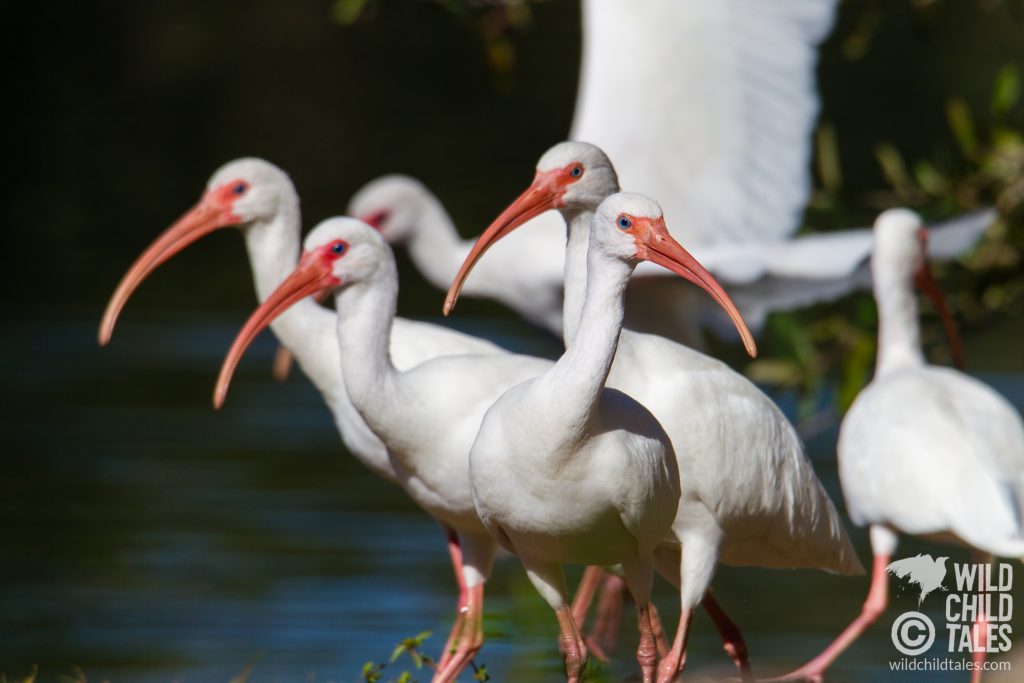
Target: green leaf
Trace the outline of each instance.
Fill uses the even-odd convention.
[[[877,145],[874,150],[876,158],[880,165],[884,176],[891,187],[901,194],[909,192],[912,187],[904,160],[898,150],[890,143],[884,142]]]
[[[394,663],[408,648],[407,641],[404,640],[395,646],[389,659],[389,662]]]
[[[332,10],[332,16],[337,23],[343,26],[349,26],[358,21],[369,1],[370,0],[335,0]]]
[[[927,161],[921,160],[915,164],[914,170],[914,174],[918,184],[922,188],[928,193],[934,196],[940,197],[946,194],[949,188],[949,184],[945,177],[936,169],[934,165]]]
[[[842,175],[837,136],[834,127],[829,124],[823,124],[818,130],[816,136],[816,159],[818,170],[824,189],[830,192],[835,192],[841,189],[842,183]]]
[[[803,374],[800,366],[796,361],[782,358],[762,358],[750,362],[745,369],[746,376],[756,383],[767,384],[785,387],[791,387],[796,386],[801,382]]]
[[[948,122],[955,138],[963,154],[969,158],[975,158],[978,148],[978,143],[972,116],[965,100],[961,98],[952,98],[947,102],[946,109]]]
[[[1012,109],[1018,101],[1020,93],[1019,73],[1016,67],[1012,65],[1006,65],[998,73],[995,80],[991,105],[991,112],[998,116],[1004,115]]]
[[[505,10],[509,25],[514,28],[521,29],[528,28],[532,22],[532,12],[528,3],[523,0],[510,2],[506,5]]]
[[[362,671],[362,678],[369,683],[376,683],[380,678],[381,674],[379,665],[372,661],[369,661],[364,664]]]
[[[856,338],[845,357],[842,370],[842,377],[838,393],[838,399],[840,411],[845,413],[868,380],[876,349],[874,337],[870,334],[859,329],[855,329]]]
[[[411,675],[408,671],[404,671],[399,677],[396,681],[396,683],[409,683],[411,680]]]

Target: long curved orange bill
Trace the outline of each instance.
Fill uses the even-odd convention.
[[[644,223],[645,229],[636,231],[637,253],[638,257],[666,268],[695,284],[706,292],[721,306],[737,328],[747,353],[752,357],[756,357],[757,351],[755,340],[735,304],[714,277],[685,249],[668,233],[663,218]]]
[[[119,315],[127,301],[144,279],[162,264],[189,245],[217,229],[231,225],[235,222],[227,210],[203,199],[177,221],[163,232],[136,260],[123,277],[109,301],[100,324],[97,340],[102,347],[110,341]]]
[[[538,173],[530,187],[505,209],[479,237],[460,268],[448,291],[444,304],[443,312],[447,317],[453,309],[466,279],[477,262],[492,245],[528,221],[550,209],[556,208],[561,205],[562,191],[546,174]]]
[[[234,372],[245,351],[260,332],[298,301],[336,285],[340,282],[331,272],[330,261],[323,258],[322,250],[315,250],[306,253],[293,273],[281,283],[275,291],[255,310],[236,337],[222,365],[214,391],[213,398],[214,409],[222,408]]]
[[[965,369],[965,356],[956,324],[948,306],[946,299],[931,270],[927,254],[927,231],[922,228],[918,234],[922,257],[921,265],[914,275],[914,280],[917,287],[929,297],[933,304],[944,328],[953,358],[954,366],[961,371]]]

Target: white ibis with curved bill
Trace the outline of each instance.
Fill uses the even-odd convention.
[[[874,226],[875,242],[871,258],[879,323],[877,363],[874,378],[859,394],[842,422],[838,444],[839,474],[849,513],[855,524],[869,526],[873,561],[871,586],[861,613],[829,647],[807,664],[779,680],[821,681],[827,668],[886,610],[888,600],[887,571],[902,533],[969,547],[981,564],[995,556],[1024,558],[1024,424],[1018,411],[989,386],[957,370],[927,364],[921,350],[917,303],[913,292],[915,281],[933,300],[953,345],[954,356],[962,366],[962,352],[942,294],[927,265],[926,234],[919,216],[904,208],[881,213]],[[976,646],[988,640],[986,616],[981,608],[975,621],[972,681],[980,681],[986,648]]]
[[[490,572],[496,546],[480,521],[473,504],[468,471],[468,454],[485,411],[507,388],[541,374],[552,365],[550,361],[518,354],[465,354],[435,357],[402,371],[393,364],[390,350],[398,287],[397,269],[389,246],[373,228],[353,218],[333,218],[319,224],[305,239],[306,252],[296,268],[252,315],[239,334],[224,361],[214,394],[214,406],[222,405],[234,369],[253,337],[297,302],[327,287],[336,292],[337,338],[334,343],[340,353],[340,366],[349,398],[370,429],[383,441],[397,481],[416,503],[459,535],[467,598],[459,610],[449,640],[450,646],[433,679],[435,683],[454,681],[483,644],[483,589]]]
[[[133,292],[156,268],[195,241],[220,228],[236,227],[243,233],[259,299],[265,300],[294,268],[299,258],[301,221],[298,195],[288,175],[276,166],[259,158],[243,158],[225,164],[212,175],[199,202],[160,236],[139,256],[120,282],[107,307],[99,331],[99,344],[108,344],[120,313]],[[349,399],[342,373],[337,341],[335,313],[307,299],[297,303],[272,323],[273,330],[283,344],[294,352],[303,371],[315,385],[327,403],[347,450],[370,470],[389,481],[398,480],[385,446],[367,425]],[[395,317],[392,327],[390,353],[397,368],[407,369],[429,359],[448,354],[502,354],[508,352],[489,342],[437,325]],[[448,546],[460,592],[458,611],[463,609],[468,598],[461,563],[461,550],[457,535],[448,527]]]
[[[795,431],[778,407],[746,378],[715,359],[665,338],[624,329],[606,384],[635,398],[652,411],[671,438],[677,455],[683,490],[678,516],[681,523],[683,591],[682,602],[684,621],[672,650],[680,665],[690,611],[703,600],[742,676],[751,677],[746,646],[736,625],[727,617],[708,590],[717,563],[774,568],[819,568],[830,572],[858,573],[863,571],[832,502],[819,481]],[[530,218],[554,207],[561,212],[568,230],[565,279],[566,345],[574,343],[586,295],[591,224],[598,204],[618,189],[617,176],[606,156],[596,146],[570,141],[555,146],[540,158],[533,184],[483,232],[449,290],[446,308],[450,306],[475,263],[494,244]],[[659,555],[658,570],[679,585],[679,559],[667,551]],[[741,337],[749,352],[756,352],[750,333]]]

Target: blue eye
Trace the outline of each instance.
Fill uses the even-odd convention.
[[[347,248],[347,243],[339,241],[331,246],[331,251],[335,254],[340,255],[344,253]]]
[[[237,195],[241,195],[246,191],[247,187],[245,183],[239,182],[232,188],[232,192]]]
[[[570,176],[576,178],[582,177],[583,172],[583,168],[578,165],[573,167],[570,171]]]
[[[627,230],[632,227],[632,222],[626,215],[621,215],[617,220],[618,227],[624,230]]]

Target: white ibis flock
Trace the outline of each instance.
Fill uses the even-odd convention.
[[[627,590],[637,605],[640,680],[670,683],[683,674],[693,611],[705,609],[744,682],[754,680],[747,642],[711,588],[718,564],[862,575],[863,567],[795,429],[771,398],[730,366],[694,348],[712,307],[736,330],[747,353],[757,355],[754,335],[768,310],[835,297],[871,283],[880,312],[877,372],[844,419],[837,448],[843,493],[853,523],[869,526],[873,556],[870,591],[862,613],[826,650],[782,679],[821,681],[830,665],[886,609],[887,572],[900,532],[968,547],[982,559],[1024,557],[1024,431],[1020,414],[988,386],[955,370],[928,366],[921,351],[912,282],[941,297],[926,268],[928,256],[949,257],[968,246],[991,219],[986,212],[925,231],[918,215],[890,209],[868,230],[789,239],[806,196],[808,133],[818,107],[813,87],[815,48],[830,26],[835,2],[810,0],[762,7],[736,1],[705,3],[584,1],[584,62],[573,139],[553,146],[539,159],[532,183],[472,242],[461,238],[440,201],[415,179],[395,174],[376,180],[352,197],[346,217],[327,218],[302,239],[298,194],[284,170],[258,158],[233,160],[213,173],[199,202],[152,243],[123,276],[102,318],[98,341],[107,345],[129,296],[160,265],[216,228],[236,227],[243,233],[260,302],[226,355],[213,395],[218,409],[247,346],[268,325],[325,398],[346,449],[377,475],[397,484],[445,529],[458,593],[453,624],[432,676],[435,683],[456,681],[484,644],[484,589],[499,547],[518,558],[539,595],[555,612],[567,681],[581,681],[589,651],[607,657],[598,638],[581,633],[590,600],[606,571],[605,591]],[[450,315],[460,294],[493,298],[564,340],[565,353],[555,361],[523,355],[441,325],[397,318],[398,272],[389,243],[403,244],[431,284],[448,291],[442,310]],[[670,642],[651,599],[655,572],[679,591],[680,619]],[[563,565],[586,565],[575,603],[570,601]],[[678,28],[670,44],[650,37],[666,25]],[[692,105],[687,98],[713,101],[711,112]],[[939,305],[952,340],[956,333],[944,305]]]

